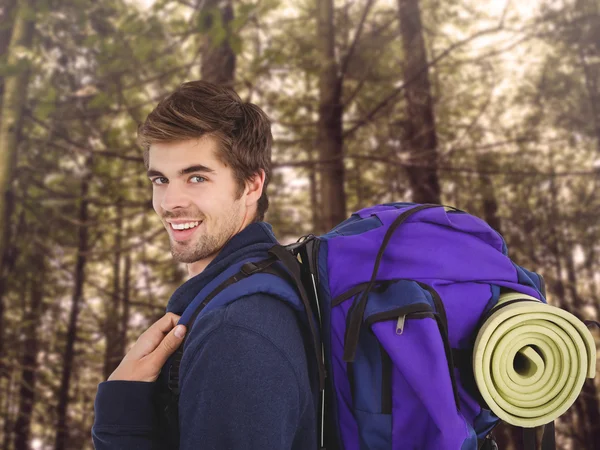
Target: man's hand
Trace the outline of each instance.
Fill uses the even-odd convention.
[[[167,313],[142,334],[120,364],[110,376],[107,381],[118,380],[153,382],[158,378],[162,367],[168,358],[180,346],[186,331],[185,326],[181,325],[176,326],[180,316],[172,313]]]

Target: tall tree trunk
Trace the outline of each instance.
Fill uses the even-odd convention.
[[[9,377],[5,387],[2,392],[3,396],[2,398],[3,402],[4,413],[2,417],[4,421],[3,425],[3,429],[2,450],[8,450],[12,441],[13,421],[12,407],[13,403],[15,375],[16,371],[13,369]]]
[[[7,234],[10,222],[12,193],[10,188],[22,129],[24,108],[26,101],[28,83],[30,72],[30,64],[27,57],[22,57],[22,48],[30,49],[32,45],[35,24],[31,13],[34,9],[35,0],[9,0],[4,11],[9,14],[17,8],[9,45],[6,47],[6,36],[0,29],[0,55],[7,53],[7,64],[17,68],[17,72],[5,77],[2,84],[3,88],[0,116],[0,278],[2,275],[8,238]],[[4,320],[5,310],[4,297],[0,291],[0,370],[4,353]],[[3,15],[0,25],[8,25],[9,18]]]
[[[428,63],[422,28],[419,0],[398,0],[398,9],[401,35],[404,52],[404,81],[406,85],[404,91],[406,103],[406,121],[404,133],[402,139],[410,154],[411,167],[408,168],[408,175],[413,195],[413,201],[420,203],[440,203],[440,189],[437,171],[438,158],[437,149],[437,141],[433,103],[429,78]]]
[[[556,178],[554,174],[554,169],[552,169],[550,180],[550,210],[548,227],[550,234],[550,241],[549,245],[551,253],[554,258],[555,266],[555,291],[558,297],[558,302],[555,306],[570,310],[569,303],[566,296],[566,289],[563,280],[562,247],[562,242],[561,235],[557,229],[556,222],[560,220],[560,215],[558,209],[558,189],[556,185]],[[550,162],[553,168],[554,167],[552,154]]]
[[[42,310],[44,292],[42,288],[44,284],[45,263],[42,255],[35,255],[36,259],[34,265],[36,269],[32,275],[30,282],[30,295],[31,299],[29,308],[25,315],[24,326],[27,330],[24,346],[23,356],[21,364],[22,368],[19,409],[14,429],[15,437],[14,450],[26,450],[30,448],[29,443],[33,408],[35,399],[36,376],[38,365],[37,360],[39,344],[38,331]]]
[[[88,202],[89,180],[85,176],[81,182],[81,187],[78,220],[79,224],[78,239],[78,249],[74,277],[74,288],[72,298],[66,345],[64,356],[63,367],[58,399],[55,450],[65,450],[67,446],[68,431],[67,416],[67,409],[69,401],[69,390],[74,358],[74,348],[77,338],[77,325],[80,306],[82,301],[85,276],[86,254],[88,250]],[[87,166],[92,166],[89,159]]]
[[[318,135],[320,170],[322,225],[327,231],[346,218],[345,173],[344,169],[342,123],[343,116],[342,93],[342,79],[339,75],[339,67],[335,58],[335,37],[333,0],[316,0],[318,51],[321,63],[319,74],[319,93],[320,97],[319,106]]]
[[[321,217],[321,208],[319,194],[319,182],[317,164],[319,157],[317,147],[318,149],[318,144],[316,135],[311,147],[308,151],[308,157],[311,164],[308,168],[309,189],[311,210],[312,228],[312,232],[315,234],[321,234],[328,230],[323,229]],[[307,73],[304,80],[304,88],[306,92],[311,92],[312,86],[310,75]],[[312,102],[306,105],[307,110],[306,117],[312,121],[315,112]]]
[[[3,219],[6,225],[4,228],[4,235],[0,237],[2,241],[0,245],[4,250],[3,254],[0,254],[0,390],[4,379],[8,376],[5,367],[5,333],[6,327],[4,323],[5,311],[5,304],[6,284],[9,274],[13,271],[16,260],[18,249],[18,245],[11,240],[12,230],[11,222],[15,206],[14,196],[12,190],[7,190],[5,198],[6,204],[5,215]],[[22,213],[19,221],[21,225],[24,221],[24,213]]]
[[[598,68],[598,58],[600,58],[600,48],[593,30],[597,30],[600,25],[600,7],[596,1],[578,0],[573,5],[573,9],[578,12],[578,15],[585,15],[589,22],[585,28],[587,31],[582,32],[580,23],[568,26],[567,32],[573,32],[579,37],[576,48],[584,78],[585,85],[587,91],[591,115],[590,120],[593,125],[596,139],[596,148],[600,155],[600,71]]]
[[[522,443],[521,430],[507,423],[501,423],[494,429],[493,434],[498,445],[498,448],[504,450],[516,450],[521,448]]]
[[[591,379],[586,379],[581,395],[578,401],[583,401],[585,404],[586,417],[582,418],[582,422],[587,422],[584,427],[587,431],[585,438],[586,440],[586,450],[600,450],[600,407],[599,394],[595,384],[595,380]]]
[[[105,381],[119,364],[121,360],[119,339],[121,335],[119,331],[120,322],[119,313],[119,308],[121,301],[121,289],[120,285],[121,269],[121,257],[123,217],[122,197],[118,198],[116,207],[115,238],[114,244],[115,248],[113,256],[113,275],[112,298],[107,304],[105,322],[105,330],[106,342],[103,372],[104,376]]]
[[[0,63],[6,63],[6,57],[11,38],[14,21],[14,14],[17,1],[15,0],[4,0],[4,6],[0,10]],[[4,78],[0,76],[0,106],[2,102],[4,88]],[[0,121],[2,120],[0,116]]]
[[[565,264],[567,272],[568,286],[573,304],[573,313],[578,315],[581,319],[581,314],[583,314],[584,301],[579,294],[577,286],[577,277],[573,253],[573,245],[567,244],[565,251]]]
[[[480,173],[480,191],[482,195],[483,213],[485,221],[495,230],[502,235],[500,218],[498,216],[498,205],[495,193],[495,190],[492,177],[486,172],[495,167],[495,163],[490,154],[477,155],[477,166]]]
[[[231,23],[234,17],[232,2],[231,0],[206,0],[202,13],[204,15],[203,20],[203,29],[206,30],[207,38],[202,52],[201,73],[201,79],[214,83],[233,87],[235,78],[236,60],[236,55],[231,45],[232,39],[232,34]],[[226,35],[224,39],[217,41],[210,35],[215,36],[214,31],[215,27],[222,27],[225,31]]]
[[[585,261],[584,266],[587,278],[590,284],[591,298],[593,305],[595,306],[596,312],[595,320],[600,319],[600,297],[597,283],[595,279],[596,261],[595,238],[592,238],[586,246],[585,244],[586,250]]]
[[[127,338],[127,331],[129,326],[130,310],[130,298],[131,292],[130,288],[131,280],[131,254],[129,251],[125,257],[124,277],[122,295],[121,294],[122,302],[122,309],[121,322],[120,337],[119,360],[122,360],[126,352]]]
[[[318,192],[318,179],[317,175],[316,164],[312,164],[309,168],[309,176],[310,198],[311,202],[312,224],[313,233],[320,234],[327,231],[323,229],[321,219],[321,210]],[[309,154],[311,162],[314,162],[319,156],[315,157],[315,152],[311,149]]]
[[[23,122],[23,112],[25,107],[30,70],[30,63],[26,56],[19,56],[23,54],[22,48],[30,49],[32,45],[35,23],[31,13],[35,10],[35,0],[19,0],[17,4],[17,13],[8,50],[8,65],[16,67],[18,72],[7,76],[4,80],[4,90],[1,114],[2,119],[0,125],[0,219],[0,237],[4,236],[4,231],[8,224],[4,222],[5,214],[7,208],[6,199],[6,193],[9,189],[16,160],[18,140]],[[0,255],[4,255],[4,245],[0,239]]]

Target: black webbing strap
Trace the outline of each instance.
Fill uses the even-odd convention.
[[[523,450],[538,450],[538,441],[537,437],[539,429],[543,428],[540,450],[556,450],[555,433],[555,427],[554,420],[548,424],[533,428],[523,428]]]
[[[487,437],[482,440],[478,443],[478,450],[499,450],[498,446],[495,440],[492,436],[488,435]]]
[[[289,272],[295,284],[307,314],[307,318],[317,361],[317,366],[319,374],[319,385],[320,391],[323,391],[325,386],[325,368],[321,350],[321,345],[314,318],[314,314],[310,305],[310,300],[302,281],[300,261],[288,250],[280,245],[276,245],[269,250],[269,253],[277,257],[282,264]]]
[[[600,330],[600,322],[593,320],[583,320],[584,324],[589,328],[590,328],[593,326],[595,326],[599,328]]]
[[[376,281],[379,268],[383,255],[395,230],[411,216],[416,213],[425,209],[437,207],[441,207],[441,205],[428,204],[424,204],[405,211],[398,216],[390,226],[385,235],[377,255],[369,284],[361,296],[357,298],[348,312],[349,322],[346,329],[343,360],[347,362],[354,362],[358,344],[360,330],[366,307],[366,303],[368,296]]]

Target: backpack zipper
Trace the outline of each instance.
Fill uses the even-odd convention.
[[[454,364],[452,350],[449,341],[448,326],[447,317],[444,305],[438,292],[431,286],[421,282],[417,282],[420,286],[431,294],[436,308],[435,318],[438,324],[438,326],[444,345],[453,392],[455,403],[458,411],[460,411],[460,404],[456,379],[454,371]]]
[[[366,320],[369,327],[375,323],[392,319],[396,319],[396,334],[402,334],[406,321],[434,317],[434,313],[429,304],[419,303],[373,315]],[[393,363],[391,357],[380,342],[379,347],[381,355],[382,370],[381,387],[381,414],[392,414],[392,381]],[[349,368],[352,363],[348,363]]]

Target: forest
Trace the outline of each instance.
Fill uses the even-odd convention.
[[[139,335],[163,314],[170,295],[187,278],[186,266],[172,262],[167,235],[151,205],[151,191],[136,138],[137,128],[161,99],[184,81],[202,79],[227,85],[266,111],[273,123],[273,165],[268,220],[282,244],[308,233],[323,234],[358,209],[380,203],[402,201],[444,203],[481,217],[503,235],[513,260],[545,277],[549,302],[585,319],[600,320],[600,59],[600,0],[120,0],[2,0],[0,7],[0,378],[0,450],[92,449],[93,404],[98,384],[109,376]],[[600,380],[587,381],[577,401],[556,423],[558,449],[600,449]],[[497,432],[500,449],[520,449],[520,431],[504,425]]]

